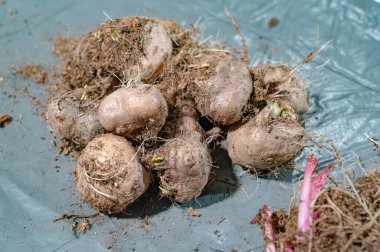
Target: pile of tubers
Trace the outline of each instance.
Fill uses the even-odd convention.
[[[46,111],[47,122],[56,136],[67,141],[81,152],[74,172],[78,190],[83,200],[99,211],[108,214],[121,212],[145,192],[154,178],[158,178],[160,194],[180,203],[188,201],[199,196],[208,181],[212,166],[209,144],[211,139],[224,138],[228,146],[228,153],[233,162],[249,169],[264,170],[283,165],[302,151],[306,134],[300,122],[300,115],[308,111],[308,91],[305,82],[284,64],[270,65],[265,64],[251,67],[241,60],[225,45],[199,43],[194,37],[195,29],[185,30],[172,20],[133,16],[125,18],[110,20],[70,43],[70,49],[63,59],[60,85],[65,89],[57,96],[50,99]],[[205,120],[213,126],[205,128],[199,123]]]

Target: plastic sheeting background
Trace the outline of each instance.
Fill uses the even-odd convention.
[[[9,113],[15,120],[0,131],[0,243],[3,251],[104,251],[108,248],[113,251],[194,251],[231,250],[244,251],[261,251],[263,244],[259,228],[248,223],[265,202],[274,208],[287,207],[290,197],[302,171],[307,153],[314,151],[324,164],[332,160],[322,152],[308,148],[297,161],[295,172],[284,172],[278,180],[270,176],[257,178],[246,174],[239,166],[233,166],[222,148],[213,153],[219,167],[215,172],[219,178],[229,177],[241,185],[238,189],[221,182],[213,183],[199,199],[177,207],[164,199],[152,201],[156,207],[148,212],[148,225],[142,229],[144,214],[144,198],[135,204],[125,216],[102,217],[86,234],[76,235],[71,231],[71,221],[52,223],[53,219],[64,213],[82,212],[89,213],[95,212],[80,201],[71,173],[75,163],[65,156],[59,156],[56,162],[53,158],[57,149],[50,144],[51,135],[46,124],[38,117],[44,108],[33,106],[21,89],[26,86],[31,94],[41,99],[47,99],[47,93],[43,87],[11,74],[11,65],[29,62],[38,62],[48,65],[58,64],[51,51],[54,37],[70,32],[76,35],[81,35],[105,20],[104,11],[112,17],[143,15],[172,18],[185,26],[198,20],[205,36],[214,35],[231,46],[240,46],[239,40],[224,10],[225,5],[237,20],[248,43],[251,63],[268,62],[286,62],[295,66],[312,48],[316,35],[316,26],[320,29],[319,45],[334,40],[309,64],[299,71],[310,86],[311,106],[308,114],[304,117],[307,130],[320,133],[334,140],[340,148],[348,170],[358,169],[358,155],[363,161],[366,169],[375,168],[376,155],[364,134],[379,138],[380,116],[380,1],[339,1],[335,0],[275,1],[260,0],[252,1],[118,1],[57,1],[25,1],[0,1],[0,80],[0,113]],[[274,15],[281,22],[272,29],[268,29],[267,22]],[[201,217],[190,217],[187,212],[189,205],[201,213]],[[339,169],[335,169],[334,174],[339,179]]]

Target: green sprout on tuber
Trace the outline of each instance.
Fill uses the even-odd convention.
[[[284,115],[290,115],[288,116],[294,117],[295,115],[294,110],[291,106],[286,104],[284,105],[280,105],[280,103],[276,101],[272,104],[271,109],[273,117],[276,118],[280,117]]]
[[[160,191],[161,189],[161,194],[164,196],[173,196],[174,194],[174,192],[170,190],[168,190],[160,186],[159,187]]]
[[[170,189],[170,185],[163,179],[161,177],[161,182],[162,186],[159,186],[160,191],[163,196],[167,196],[167,197],[175,195],[174,194],[174,193],[173,189]]]
[[[159,156],[155,154],[154,154],[151,160],[152,164],[155,166],[156,166],[160,163],[165,160],[165,158],[161,156]]]

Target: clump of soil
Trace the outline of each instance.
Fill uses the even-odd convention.
[[[304,236],[297,228],[297,218],[298,212],[297,208],[292,208],[289,214],[282,210],[275,211],[272,216],[272,222],[276,235],[276,246],[280,251],[284,251],[289,245],[296,251],[376,251],[380,246],[380,176],[379,169],[371,174],[365,175],[356,180],[353,188],[329,188],[321,192],[313,207],[314,209],[312,227],[305,240],[294,238]],[[264,223],[259,214],[257,221],[264,230]]]
[[[195,210],[191,207],[189,207],[188,210],[188,214],[193,217],[199,217],[202,215],[197,211]]]
[[[64,37],[60,36],[55,39],[53,48],[53,52],[59,59],[63,61],[64,60],[70,55],[77,42],[76,39],[68,37]]]
[[[73,43],[71,49],[65,48],[61,49],[61,39],[55,42],[59,46],[56,52],[59,56],[63,53],[70,53],[70,57],[61,57],[66,60],[63,66],[61,78],[71,89],[97,85],[98,87],[106,89],[119,80],[127,82],[128,80],[135,79],[140,77],[147,78],[144,74],[144,58],[148,54],[146,46],[155,30],[155,22],[151,19],[147,17],[130,17],[126,18],[109,20]],[[156,50],[160,50],[157,46]]]
[[[42,65],[41,65],[29,63],[22,65],[13,67],[14,71],[25,79],[32,78],[36,83],[41,84],[45,84],[49,82],[49,75],[48,73]]]

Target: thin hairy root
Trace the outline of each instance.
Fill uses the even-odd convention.
[[[361,226],[353,235],[343,248],[342,251],[348,251],[349,248],[354,241],[361,235],[365,232],[372,228],[375,224],[379,225],[379,223],[377,223],[377,218],[380,217],[380,209],[375,213],[374,218],[372,218],[370,222],[366,223],[366,224]]]
[[[340,152],[335,144],[332,140],[325,137],[315,132],[311,134],[320,139],[329,145],[333,150],[333,151],[328,150],[327,148],[320,143],[316,141],[311,138],[308,139],[313,143],[319,148],[321,149],[326,153],[335,159],[341,170],[343,177],[343,186],[346,187],[347,185],[347,176],[343,163]]]
[[[370,141],[375,144],[375,145],[380,146],[380,145],[379,141],[377,141],[374,139],[370,137],[366,134],[365,135],[369,141]]]
[[[74,220],[78,218],[91,218],[99,216],[101,214],[98,212],[96,213],[87,215],[81,214],[63,214],[59,217],[53,220],[53,223],[64,220],[68,220],[73,218]]]
[[[243,50],[240,55],[241,56],[241,60],[248,65],[249,65],[248,49],[245,38],[244,37],[241,32],[241,30],[235,19],[229,12],[226,6],[225,9],[224,8],[226,14],[230,19],[235,30],[238,35],[240,40],[242,44]]]

